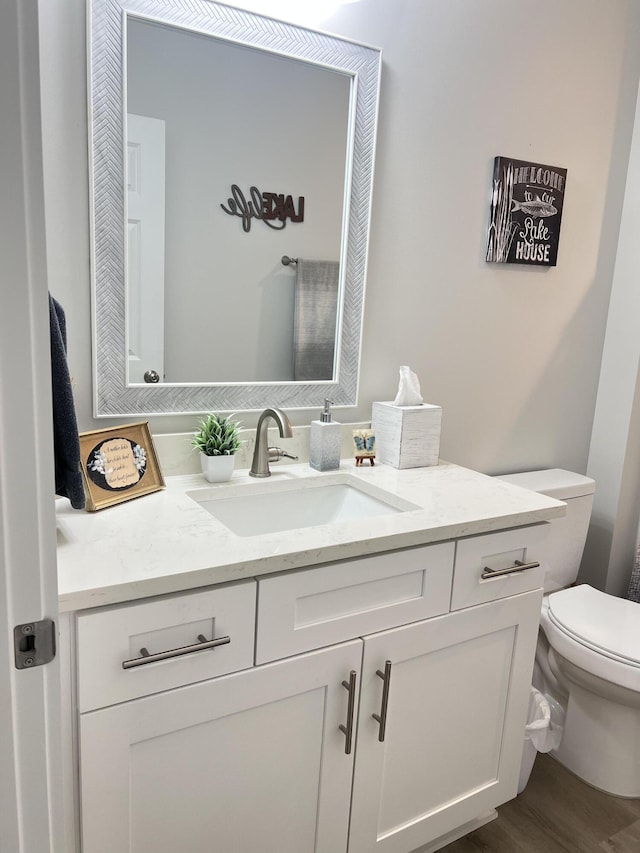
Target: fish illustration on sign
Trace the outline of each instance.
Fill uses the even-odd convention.
[[[558,213],[558,209],[551,204],[542,200],[537,194],[534,199],[522,202],[512,199],[513,208],[512,212],[522,211],[528,215],[535,218],[552,216]]]

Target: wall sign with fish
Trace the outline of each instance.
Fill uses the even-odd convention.
[[[558,246],[567,170],[562,168],[544,165],[497,156],[494,161],[494,167],[488,240],[486,260],[490,262],[556,266]]]

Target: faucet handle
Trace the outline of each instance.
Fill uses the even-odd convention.
[[[283,458],[286,458],[294,460],[298,460],[298,456],[292,454],[278,447],[269,447],[268,450],[269,461],[276,462]]]

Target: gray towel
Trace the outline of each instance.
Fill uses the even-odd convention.
[[[338,297],[339,265],[338,261],[317,261],[298,258],[295,292],[294,339],[294,380],[299,381],[330,380],[333,378]]]
[[[635,602],[640,603],[640,541],[637,547],[635,559],[630,579],[629,586],[626,597],[628,599]]]

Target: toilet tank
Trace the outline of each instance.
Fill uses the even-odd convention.
[[[567,511],[564,517],[550,521],[549,534],[544,543],[536,552],[536,557],[546,568],[544,586],[545,592],[551,592],[569,586],[576,580],[583,552],[590,519],[595,488],[595,481],[591,478],[561,469],[547,469],[536,471],[505,475],[497,478],[518,486],[549,496],[567,503]]]

